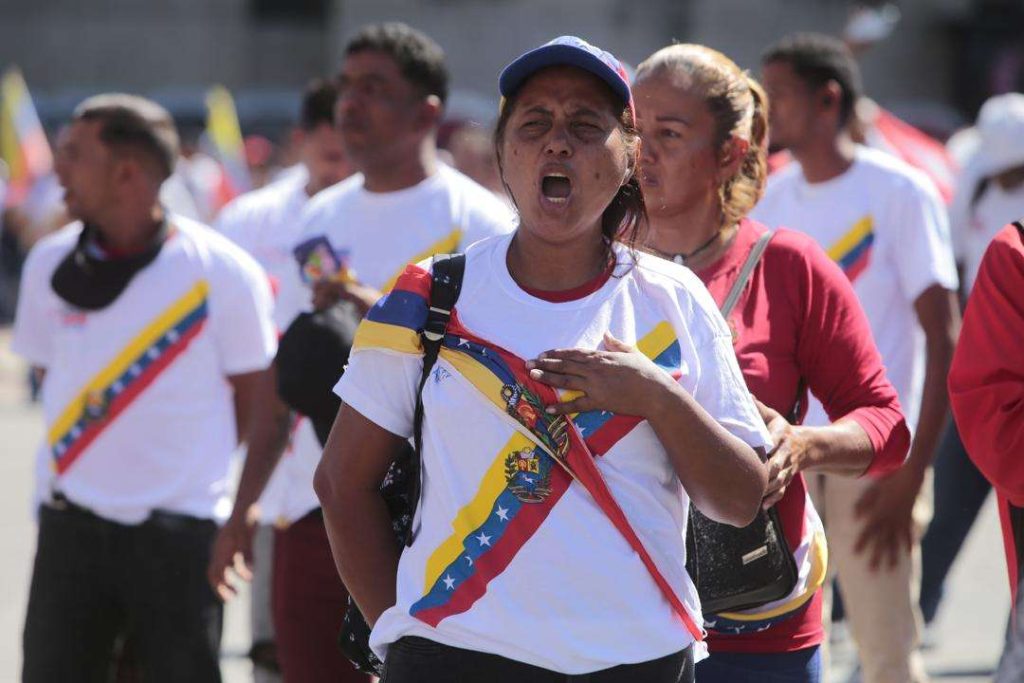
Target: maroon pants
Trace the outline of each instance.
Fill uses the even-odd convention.
[[[337,637],[342,625],[348,595],[334,565],[321,513],[317,509],[285,529],[276,531],[274,547],[273,591],[273,615],[278,657],[285,683],[369,683],[370,677],[357,671],[341,652],[337,644]]]

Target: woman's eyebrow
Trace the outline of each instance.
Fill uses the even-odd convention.
[[[576,116],[587,116],[592,117],[599,118],[603,115],[598,111],[589,107],[584,106],[580,106],[573,109],[571,113]]]
[[[552,114],[551,110],[543,106],[538,104],[529,107],[524,110],[523,114],[535,114],[550,115]]]
[[[655,121],[660,122],[675,123],[679,123],[685,125],[690,125],[689,121],[683,117],[671,115],[664,115],[655,117]]]

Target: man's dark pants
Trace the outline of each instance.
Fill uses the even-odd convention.
[[[106,520],[78,507],[64,504],[61,509],[45,505],[40,508],[38,542],[25,625],[23,682],[27,683],[88,682],[109,680],[114,643],[120,635],[128,637],[145,681],[157,683],[172,682],[218,683],[220,678],[218,658],[223,608],[204,578],[216,527],[213,521],[156,512],[145,523],[129,526]]]

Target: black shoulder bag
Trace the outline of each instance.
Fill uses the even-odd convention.
[[[422,478],[421,467],[423,407],[422,392],[439,354],[450,319],[451,313],[460,294],[465,264],[464,254],[434,256],[431,289],[427,321],[420,335],[424,355],[414,415],[413,436],[414,446],[407,447],[391,465],[380,489],[390,514],[397,546],[411,546],[415,534],[414,521],[420,495]],[[350,596],[339,640],[340,648],[358,670],[381,677],[383,673],[383,663],[371,650],[368,643],[371,630]]]
[[[750,525],[740,528],[714,522],[690,505],[686,568],[697,589],[705,615],[749,609],[783,598],[793,590],[798,580],[798,571],[775,507],[760,512]],[[767,231],[754,245],[721,309],[723,316],[728,318],[773,234]]]

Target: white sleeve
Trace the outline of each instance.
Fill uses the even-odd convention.
[[[46,300],[49,287],[48,277],[50,273],[44,271],[39,262],[39,251],[33,251],[29,255],[24,266],[22,274],[11,346],[12,351],[25,359],[34,366],[47,367],[52,363],[54,350],[55,319],[53,311],[47,310]]]
[[[700,367],[697,382],[692,394],[695,400],[718,422],[729,432],[754,448],[764,448],[766,452],[771,450],[772,440],[760,415],[740,371],[730,335],[717,334],[697,350]]]
[[[393,353],[372,349],[354,352],[350,357],[349,363],[335,388],[335,392],[343,401],[372,422],[400,437],[409,438],[413,435],[413,421],[417,391],[422,368],[422,356]]]
[[[273,300],[267,275],[255,260],[240,249],[234,247],[230,252],[219,254],[214,264],[217,270],[211,277],[210,305],[212,330],[224,374],[229,376],[262,370],[268,368],[276,352],[277,338],[273,317]]]
[[[896,195],[889,217],[892,228],[892,257],[895,261],[902,290],[908,302],[912,303],[929,287],[936,284],[953,291],[957,290],[958,280],[950,240],[948,217],[937,193],[915,185]]]

